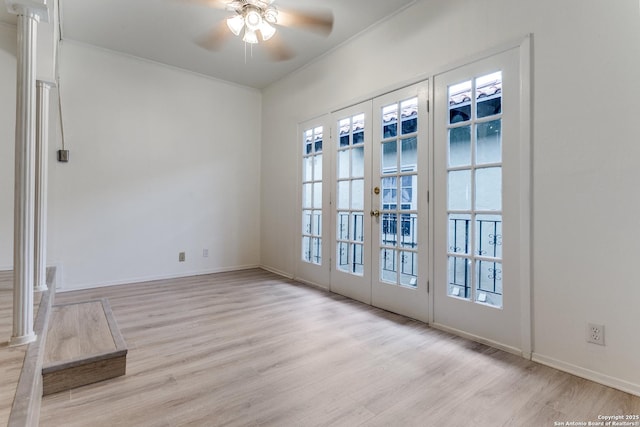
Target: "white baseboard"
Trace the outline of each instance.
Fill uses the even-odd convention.
[[[211,274],[260,268],[260,265],[242,265],[238,266],[201,270],[196,270],[188,272],[182,272],[178,274],[148,276],[131,278],[113,281],[102,281],[75,287],[57,286],[56,292],[67,292],[97,288],[109,286],[116,286],[137,283],[141,283],[159,280],[163,280],[197,276]]]
[[[480,337],[460,330],[436,323],[431,323],[430,326],[437,329],[477,342],[502,350],[509,353],[529,359],[528,354],[522,352],[522,350],[514,347],[510,346],[494,341]]]
[[[640,396],[640,385],[632,383],[622,379],[610,376],[597,372],[575,365],[550,357],[539,354],[534,352],[531,359],[536,362],[577,376],[589,380],[638,396]]]
[[[329,287],[321,285],[312,281],[309,281],[298,277],[294,277],[293,280],[294,280],[305,285],[319,289],[330,292],[331,290]]]
[[[261,268],[272,273],[285,277],[285,278],[293,280],[294,279],[293,275],[269,266],[264,265],[260,265],[259,268]]]

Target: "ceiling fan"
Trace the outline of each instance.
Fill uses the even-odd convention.
[[[288,60],[295,55],[277,35],[277,26],[296,27],[316,32],[325,36],[329,35],[333,28],[333,14],[327,10],[320,10],[312,12],[298,11],[278,7],[274,5],[274,0],[185,0],[189,2],[202,3],[213,8],[226,10],[234,14],[220,22],[207,36],[198,41],[199,45],[210,50],[219,50],[224,42],[231,34],[241,37],[244,42],[251,45],[263,43],[272,59],[277,61]]]

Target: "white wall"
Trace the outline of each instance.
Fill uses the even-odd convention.
[[[0,270],[7,270],[12,268],[13,262],[13,215],[15,128],[16,98],[16,50],[17,44],[16,27],[0,23]]]
[[[640,232],[637,227],[640,202],[635,184],[640,181],[640,149],[636,124],[640,106],[640,13],[637,0],[602,1],[598,0],[475,0],[421,1],[307,67],[269,87],[263,94],[262,165],[262,264],[270,268],[293,276],[297,257],[294,243],[298,237],[297,198],[297,123],[379,93],[407,81],[436,71],[533,32],[533,131],[533,294],[534,352],[537,360],[640,394],[640,341],[637,336],[640,290],[637,281],[637,257],[640,252]],[[606,324],[606,348],[585,343],[585,328],[588,321]]]
[[[162,66],[82,45],[66,42],[61,46],[60,81],[66,148],[70,150],[70,162],[50,164],[50,262],[63,267],[63,288],[76,288],[210,272],[259,264],[259,204],[261,100],[259,92]],[[178,263],[179,251],[186,251],[186,262]],[[209,257],[203,257],[203,249],[209,249]]]

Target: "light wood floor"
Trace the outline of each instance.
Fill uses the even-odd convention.
[[[13,276],[11,271],[0,271],[0,426],[6,426],[8,421],[23,363],[28,346],[8,347],[8,342],[11,337],[13,330]],[[35,293],[34,298],[36,308],[38,305],[41,293]],[[34,314],[36,310],[34,307]]]
[[[596,421],[599,414],[640,414],[640,398],[430,328],[426,325],[294,282],[260,270],[245,271],[91,290],[57,295],[56,303],[107,297],[129,348],[127,376],[44,397],[40,419],[40,426],[254,426],[263,425],[286,426],[553,426],[555,421]]]

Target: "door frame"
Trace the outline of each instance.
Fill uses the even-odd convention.
[[[520,148],[518,161],[520,173],[519,194],[519,228],[520,250],[519,262],[520,300],[520,348],[515,348],[460,330],[451,328],[435,322],[435,293],[432,289],[435,285],[435,256],[436,252],[435,239],[431,238],[429,280],[431,284],[429,295],[429,325],[436,328],[519,355],[527,359],[531,359],[533,350],[532,335],[532,272],[531,268],[532,258],[532,211],[533,207],[532,192],[532,112],[531,98],[532,90],[532,35],[528,34],[523,37],[507,42],[494,48],[448,65],[430,74],[430,104],[434,106],[430,115],[430,138],[433,142],[430,146],[430,156],[431,160],[430,193],[435,193],[435,143],[436,133],[434,116],[436,76],[514,49],[518,51],[519,59],[519,132],[518,130]],[[435,224],[436,208],[435,203],[429,203],[430,217],[429,230],[430,236],[435,236]]]

